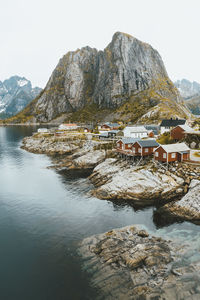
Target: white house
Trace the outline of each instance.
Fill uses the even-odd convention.
[[[143,126],[128,126],[126,127],[125,127],[123,131],[124,133],[124,137],[138,138],[142,139],[140,138],[146,138],[148,137],[148,133],[149,131]]]
[[[59,125],[59,128],[57,129],[62,130],[75,130],[79,127],[78,126],[77,124],[73,124],[69,123],[70,124],[63,124]]]
[[[40,128],[36,131],[39,133],[48,133],[50,131],[46,128]]]

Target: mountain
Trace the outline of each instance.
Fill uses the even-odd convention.
[[[183,79],[182,80],[178,80],[174,83],[175,85],[178,89],[181,95],[185,100],[185,104],[191,112],[195,115],[200,115],[200,85],[199,83],[194,81],[192,82],[188,81],[190,80]]]
[[[186,100],[185,103],[185,104],[188,108],[194,115],[198,115],[199,117],[200,113],[200,94],[197,96],[191,97],[191,98]]]
[[[102,51],[86,46],[73,52],[69,52],[61,58],[42,93],[31,102],[25,110],[9,121],[16,122],[48,122],[60,116],[67,120],[80,121],[118,120],[137,121],[155,120],[167,117],[186,117],[190,116],[178,91],[168,76],[159,53],[148,44],[144,43],[129,35],[121,32],[116,32],[113,37],[111,43]]]
[[[27,105],[29,103],[43,90],[37,87],[33,88],[30,81],[23,77],[15,76],[13,76],[8,79],[2,82],[0,80],[0,118],[3,118],[17,114],[19,112],[24,109]]]
[[[200,84],[196,82],[195,81],[191,82],[190,81],[186,79],[181,79],[183,80],[178,80],[175,82],[174,83],[175,85],[178,89],[181,95],[184,99],[187,99],[195,96],[200,95]]]

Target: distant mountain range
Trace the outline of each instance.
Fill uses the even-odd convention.
[[[181,79],[183,80],[178,80],[175,82],[174,83],[181,95],[185,100],[185,103],[186,105],[192,113],[196,115],[200,115],[200,83],[194,81],[192,82],[186,79]]]
[[[3,81],[2,83],[0,80],[0,119],[3,119],[12,116],[16,114],[25,108],[34,98],[38,96],[42,89],[38,87],[32,88],[32,86],[31,82],[24,77],[17,76],[13,76],[8,79]]]

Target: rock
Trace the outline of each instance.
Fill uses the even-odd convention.
[[[124,166],[115,159],[107,159],[102,163],[100,164],[94,169],[90,179],[96,187],[92,193],[96,196],[102,199],[118,199],[131,200],[134,204],[143,206],[147,205],[152,204],[159,200],[167,201],[167,200],[182,194],[183,190],[184,179],[177,176],[169,172],[168,175],[157,172],[153,172],[151,169],[151,163],[146,165],[137,167],[138,166],[133,167],[129,165]]]
[[[135,300],[144,299],[148,300],[153,299],[163,299],[167,300],[178,299],[200,299],[200,293],[199,287],[200,265],[199,260],[195,264],[183,258],[188,255],[186,245],[164,240],[161,238],[148,235],[147,231],[144,238],[141,234],[142,230],[132,226],[116,229],[106,233],[97,235],[84,239],[80,244],[79,253],[83,259],[83,268],[89,272],[91,280],[91,285],[100,292],[98,299],[131,299]],[[196,298],[191,298],[192,294]]]
[[[183,220],[186,220],[200,223],[200,181],[198,180],[193,179],[190,184],[189,189],[187,193],[181,200],[171,203],[164,205],[161,209],[163,213],[165,212],[169,214],[174,217],[178,217]]]
[[[79,142],[78,140],[73,142],[74,141],[64,141],[61,139],[53,137],[45,138],[41,135],[41,138],[40,136],[36,138],[34,136],[30,137],[27,137],[23,139],[22,148],[30,152],[36,153],[53,155],[58,154],[66,154],[76,150],[77,149],[79,149],[79,145],[78,147]]]
[[[94,168],[97,164],[102,162],[105,158],[105,151],[101,150],[97,150],[95,151],[91,151],[84,155],[79,157],[74,160],[73,161],[71,168]]]

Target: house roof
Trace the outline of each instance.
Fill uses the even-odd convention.
[[[102,125],[106,125],[110,127],[119,127],[121,126],[117,123],[107,123],[109,122],[105,123]]]
[[[145,128],[149,131],[153,131],[155,135],[158,135],[159,134],[160,126],[158,125],[145,125]]]
[[[134,132],[138,133],[137,132],[139,133],[142,132],[147,132],[148,130],[143,126],[128,126],[124,128],[124,130],[129,129],[131,129],[129,130],[133,133]]]
[[[178,125],[183,125],[187,122],[186,121],[185,119],[166,119],[162,120],[162,121],[160,125],[162,127],[176,127]]]
[[[169,153],[176,152],[181,152],[188,151],[191,149],[184,143],[178,143],[176,144],[160,145],[157,149],[160,147],[162,147],[165,151],[165,152]]]
[[[160,145],[156,142],[157,141],[153,139],[151,140],[140,140],[136,142],[142,147],[157,147]]]
[[[99,135],[99,136],[108,137],[108,131],[107,131],[105,132],[104,132],[100,134]]]
[[[65,126],[69,126],[67,127],[73,126],[77,126],[77,124],[73,123],[66,124],[64,123],[60,125]]]
[[[134,142],[141,140],[138,138],[123,138],[119,140],[121,141],[125,144],[131,144],[136,143]]]
[[[193,132],[194,131],[193,128],[192,128],[186,124],[182,125],[178,125],[174,128],[178,127],[182,128],[185,132]]]
[[[113,133],[117,134],[119,131],[120,130],[112,130],[108,132],[108,134]]]

